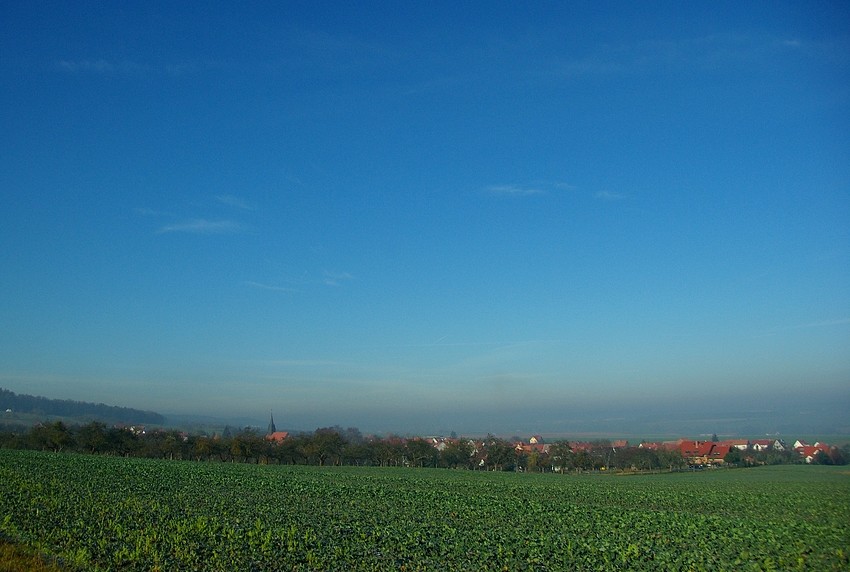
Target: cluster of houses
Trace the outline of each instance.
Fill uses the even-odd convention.
[[[801,455],[802,458],[808,463],[812,463],[819,454],[828,454],[835,448],[833,447],[821,442],[816,442],[813,446],[801,440],[796,440],[794,447],[794,451]]]
[[[690,465],[705,466],[722,465],[730,453],[734,451],[752,451],[757,452],[769,450],[784,451],[786,447],[782,441],[777,439],[743,440],[705,441],[680,439],[675,441],[641,443],[638,447],[653,450],[664,449],[678,451]]]
[[[598,454],[602,452],[615,452],[631,449],[654,451],[678,452],[687,464],[693,466],[721,466],[731,458],[738,460],[753,460],[754,454],[772,451],[785,454],[793,451],[806,463],[820,462],[822,457],[832,455],[838,449],[822,442],[817,442],[812,445],[802,440],[796,440],[791,448],[780,438],[718,440],[715,436],[708,440],[679,439],[671,441],[651,442],[642,442],[637,445],[631,445],[628,440],[570,441],[566,443],[572,453]],[[517,455],[549,455],[553,445],[545,442],[541,435],[534,435],[526,440],[515,440],[509,443]],[[418,437],[407,439],[393,437],[389,439],[376,439],[383,442],[399,441],[400,446],[409,441],[424,441],[441,452],[451,445],[460,442],[459,438],[439,437]],[[482,456],[482,462],[492,444],[485,440],[463,439],[468,444],[473,456]],[[277,430],[272,417],[265,438],[269,442],[280,444],[289,437],[289,433]],[[562,445],[563,441],[556,442]]]
[[[763,452],[770,451],[783,452],[792,451],[796,453],[807,463],[815,462],[819,455],[828,455],[836,448],[822,442],[808,443],[802,440],[796,440],[790,449],[783,439],[769,438],[767,439],[697,440],[680,439],[671,441],[653,442],[642,442],[635,446],[639,449],[655,450],[678,451],[689,465],[702,466],[718,466],[724,464],[728,455],[734,451],[740,452],[743,459],[748,452]],[[570,441],[569,445],[571,452],[598,452],[603,449],[618,451],[633,446],[626,440],[592,442]],[[514,449],[519,454],[549,454],[551,445],[539,435],[534,435],[527,440],[514,443]],[[439,450],[444,449],[451,440],[445,438],[433,437],[428,440]]]
[[[673,442],[651,443],[642,443],[640,447],[658,448],[662,447],[679,451],[689,464],[706,466],[723,464],[730,453],[737,451],[744,455],[748,452],[764,452],[768,451],[785,452],[790,450],[787,444],[781,439],[774,438],[770,439],[746,439],[695,441],[682,439]],[[812,463],[819,454],[829,454],[832,447],[824,443],[816,442],[813,446],[801,440],[797,440],[791,449],[798,454],[807,463]]]

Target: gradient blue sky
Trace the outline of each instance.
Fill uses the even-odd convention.
[[[569,418],[601,419],[643,404],[663,416],[678,411],[726,408],[786,412],[831,410],[841,423],[850,408],[850,15],[846,2],[672,3],[355,3],[165,3],[2,2],[0,14],[0,385],[12,391],[184,413],[243,416],[264,420],[272,407],[280,427],[307,429],[338,423],[375,431],[558,431]]]

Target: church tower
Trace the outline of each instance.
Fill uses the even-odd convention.
[[[267,435],[271,435],[277,431],[276,428],[273,418],[272,412],[270,410],[270,419],[268,427]]]

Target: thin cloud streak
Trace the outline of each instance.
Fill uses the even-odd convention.
[[[523,184],[496,184],[485,187],[482,192],[490,195],[499,196],[510,196],[517,197],[543,195],[561,191],[574,191],[575,187],[565,182],[555,181],[538,180]]]
[[[229,220],[219,220],[193,219],[189,221],[162,226],[157,232],[157,234],[179,233],[200,234],[219,234],[236,233],[241,231],[242,227],[239,223]]]
[[[823,327],[829,326],[850,324],[850,317],[846,318],[842,318],[836,319],[826,320],[791,326],[786,329],[805,329]]]
[[[567,343],[569,340],[557,339],[541,339],[506,341],[480,341],[476,342],[472,341],[443,342],[449,336],[443,336],[435,342],[412,343],[406,344],[392,344],[379,346],[383,348],[405,348],[428,347],[511,347],[526,346],[542,344],[556,344]]]
[[[174,216],[172,212],[162,211],[146,207],[139,207],[134,209],[135,213],[140,216],[165,217],[170,217]]]
[[[778,61],[791,50],[797,51],[805,46],[797,39],[780,38],[768,36],[726,33],[674,40],[655,40],[619,45],[603,44],[593,53],[584,58],[557,62],[553,69],[554,75],[567,77],[624,75],[661,72],[684,68],[694,68],[709,71],[757,63],[768,65]]]
[[[231,195],[219,195],[214,198],[221,204],[243,210],[254,210],[254,207],[244,200],[238,197]]]
[[[345,272],[333,272],[325,271],[323,283],[329,286],[340,286],[343,281],[349,281],[354,279],[354,276],[349,273]]]
[[[149,71],[150,67],[130,61],[113,62],[102,58],[95,60],[59,60],[57,63],[58,68],[67,73],[87,73],[96,74],[137,73]]]
[[[68,74],[85,74],[106,76],[121,74],[150,74],[163,76],[176,77],[209,71],[230,70],[236,68],[236,64],[228,61],[184,61],[161,64],[140,63],[128,60],[116,61],[102,58],[98,59],[83,59],[77,60],[65,59],[57,60],[54,65],[61,72]]]
[[[300,292],[300,290],[295,288],[278,286],[265,284],[253,281],[247,281],[243,284],[259,289],[282,292],[293,293]]]
[[[312,367],[333,366],[346,365],[337,361],[329,360],[301,359],[279,359],[277,360],[264,360],[256,363],[263,366],[297,367]]]
[[[508,196],[528,196],[544,194],[547,192],[542,189],[534,187],[524,187],[513,185],[495,185],[485,188],[487,193],[495,195]]]
[[[811,329],[834,326],[838,326],[850,324],[850,317],[842,318],[831,319],[779,327],[761,332],[757,337],[767,337],[774,336],[782,332],[786,332]]]
[[[619,193],[607,191],[601,191],[594,194],[594,197],[601,200],[612,201],[621,200],[626,198],[626,195]]]
[[[334,287],[338,287],[342,286],[344,282],[355,280],[355,276],[347,272],[335,272],[325,271],[321,277],[311,277],[306,271],[300,276],[293,278],[284,278],[282,282],[299,286],[300,288],[281,286],[254,281],[246,281],[243,283],[254,288],[285,292],[302,292],[308,289],[314,289],[323,286]]]

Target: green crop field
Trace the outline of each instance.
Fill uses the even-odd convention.
[[[0,535],[60,559],[67,566],[82,570],[761,570],[850,570],[850,474],[842,467],[786,466],[641,476],[487,473],[438,469],[331,468],[177,462],[0,450]]]

